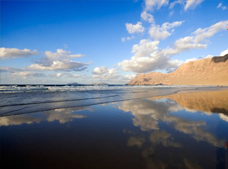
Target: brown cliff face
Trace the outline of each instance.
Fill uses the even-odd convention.
[[[228,86],[228,53],[227,55],[220,57],[207,58],[195,61],[191,61],[182,65],[178,69],[171,73],[166,74],[162,73],[155,72],[151,72],[147,74],[141,74],[129,82],[128,85],[154,85],[158,84],[169,85],[223,85]]]

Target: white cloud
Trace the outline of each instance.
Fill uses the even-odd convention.
[[[222,3],[219,3],[217,7],[218,8],[222,8],[220,9],[224,10],[228,7],[222,5]]]
[[[110,69],[104,66],[100,66],[102,67],[98,67],[94,68],[94,71],[92,73],[96,75],[102,75],[107,73],[107,74],[111,76],[117,74],[117,69],[119,68],[112,68]],[[99,76],[95,76],[93,77],[97,77]]]
[[[124,42],[127,40],[130,40],[135,38],[136,37],[132,35],[131,37],[125,37],[121,38],[121,41]]]
[[[171,9],[177,4],[182,4],[183,2],[183,0],[179,0],[175,1],[171,3],[170,4],[169,8]]]
[[[58,77],[58,78],[63,76],[63,74],[62,73],[59,73],[51,75],[54,77]]]
[[[174,60],[170,59],[164,52],[165,51],[157,51],[152,53],[148,56],[143,57],[138,57],[135,55],[129,60],[125,60],[117,64],[120,66],[121,66],[123,71],[132,71],[138,73],[143,73],[160,69],[165,69],[168,71],[178,68],[183,62],[184,61]],[[141,53],[141,52],[142,51],[138,52]]]
[[[174,47],[173,49],[168,49],[168,48],[165,50],[166,54],[173,55],[178,54],[183,51],[195,48],[206,48],[207,46],[207,44],[200,44],[200,42],[202,42],[207,38],[211,37],[216,33],[220,31],[225,30],[225,25],[228,24],[228,21],[221,21],[223,22],[219,22],[209,27],[204,29],[200,28],[196,30],[196,31],[192,33],[194,35],[192,36],[187,36],[183,38],[179,39],[175,42]]]
[[[45,54],[48,58],[54,60],[65,57],[68,58],[66,57],[74,58],[83,57],[86,55],[80,54],[76,54],[72,55],[70,51],[66,51],[62,49],[57,49],[57,52],[55,53],[50,52],[52,51],[46,51]]]
[[[170,56],[176,55],[181,53],[182,52],[192,49],[202,48],[206,48],[208,44],[203,44],[199,43],[202,42],[207,38],[208,38],[212,36],[219,31],[224,30],[225,30],[225,25],[228,24],[228,21],[222,21],[224,22],[219,22],[207,28],[203,29],[200,28],[193,32],[192,36],[187,36],[183,38],[181,38],[175,41],[173,48],[168,47],[164,49],[159,49],[158,47],[159,41],[153,41],[144,39],[140,41],[140,43],[133,46],[132,51],[134,54],[130,60],[125,60],[117,64],[121,66],[123,71],[132,71],[138,73],[145,73],[150,71],[159,70],[165,70],[169,72],[176,69],[178,67],[182,64],[184,63],[184,61],[171,59]],[[176,24],[165,24],[162,28],[167,29],[171,27]]]
[[[190,58],[192,59],[188,59],[184,62],[187,63],[191,61],[195,61],[199,59],[195,58]]]
[[[222,3],[219,3],[217,7],[218,8],[222,7]]]
[[[99,67],[94,68],[94,71],[91,73],[96,74],[102,74],[107,73],[109,69],[103,66]]]
[[[196,48],[205,48],[208,46],[205,44],[200,44],[195,42],[195,37],[191,36],[188,36],[177,40],[174,45],[174,49],[168,50],[166,51],[173,55],[179,54],[180,52],[191,49]]]
[[[224,56],[224,55],[228,54],[228,49],[224,50],[224,51],[220,53],[220,56]]]
[[[189,9],[195,9],[197,5],[198,5],[204,1],[205,0],[187,0],[186,5],[185,3],[184,10],[187,11]]]
[[[228,20],[224,21],[222,21],[215,24],[209,27],[204,29],[200,28],[198,29],[194,32],[192,33],[197,36],[195,38],[196,43],[197,43],[204,40],[204,39],[208,38],[212,36],[216,33],[223,30],[226,30],[226,25],[228,24]]]
[[[119,68],[112,68],[108,70],[108,74],[110,75],[114,75],[117,74],[117,69]]]
[[[84,77],[82,76],[84,75],[76,74],[69,74],[71,75],[67,75],[67,77],[74,78]]]
[[[173,9],[174,6],[178,4],[184,5],[184,10],[187,11],[188,9],[192,9],[192,10],[196,8],[199,4],[200,4],[205,0],[175,0],[177,1],[173,1],[172,4],[171,2],[169,8],[172,9]]]
[[[63,44],[64,48],[68,48],[68,45],[67,44]]]
[[[2,72],[7,72],[12,73],[10,74],[14,77],[21,77],[25,79],[25,78],[30,77],[44,77],[61,78],[61,77],[68,78],[76,78],[83,77],[83,75],[77,74],[75,74],[72,72],[51,74],[39,73],[41,72],[26,71],[25,69],[21,69],[6,67],[2,67],[0,70]]]
[[[214,56],[212,55],[208,55],[204,58],[212,58]]]
[[[155,7],[156,8],[159,9],[163,6],[164,6],[168,5],[169,1],[170,0],[145,0],[145,10],[148,11],[153,11]]]
[[[144,21],[148,21],[150,23],[154,23],[155,22],[154,19],[153,15],[152,15],[148,13],[146,12],[148,11],[144,11],[141,13],[141,17]]]
[[[77,74],[73,74],[73,72],[69,72],[71,73],[62,73],[52,74],[51,77],[58,78],[64,77],[67,78],[78,78],[83,76],[84,75]]]
[[[95,75],[92,75],[92,78],[96,79],[98,81],[106,82],[111,83],[116,82],[120,80],[120,75],[114,74],[103,74],[97,75],[99,74]]]
[[[126,83],[130,81],[128,80],[132,80],[136,75],[135,74],[129,75],[120,75],[118,71],[118,68],[110,68],[110,69],[106,67],[102,66],[100,67],[96,67],[93,72],[92,78],[97,81],[99,82],[116,83]]]
[[[31,72],[25,71],[21,71],[23,72],[16,72],[12,73],[12,76],[19,77],[27,78],[28,77],[46,77],[46,74],[44,73]]]
[[[166,56],[162,53],[158,51],[158,47],[159,41],[152,41],[144,39],[140,41],[139,46],[138,44],[133,46],[132,51],[132,53],[135,53],[131,60],[125,60],[122,62],[118,63],[119,66],[121,66],[123,71],[131,71],[135,72],[140,73],[146,72],[158,69],[166,68],[170,67],[171,60]],[[174,66],[173,62],[172,65],[173,66]],[[179,65],[178,62],[177,65]]]
[[[123,71],[132,71],[137,73],[141,73],[150,71],[158,69],[174,69],[180,66],[183,62],[184,61],[174,60],[171,59],[167,56],[172,54],[172,53],[167,51],[170,49],[160,50],[158,50],[158,47],[159,41],[152,41],[144,39],[142,40],[141,40],[139,44],[134,45],[132,49],[132,53],[134,53],[134,56],[130,59],[132,60],[125,60],[122,62],[118,63],[119,66],[121,66]]]
[[[128,81],[128,82],[136,77],[136,74],[131,74],[133,75],[128,75],[122,76],[122,79],[126,81]]]
[[[146,57],[150,55],[152,53],[157,51],[158,49],[158,47],[159,41],[151,41],[147,39],[142,39],[139,44],[135,44],[132,48],[132,53],[136,53],[134,55],[134,57]]]
[[[34,70],[59,70],[72,71],[70,70],[75,71],[81,71],[86,69],[88,67],[84,67],[88,65],[87,63],[83,63],[69,60],[70,59],[64,59],[66,60],[58,61],[53,61],[52,63],[45,65],[45,63],[37,64],[33,64],[28,67],[27,68],[27,69]]]
[[[110,69],[106,67],[102,66],[100,67],[96,67],[92,73],[95,74],[91,77],[93,78],[103,80],[109,80],[114,81],[118,79],[119,77],[120,76],[116,74],[118,73],[117,70],[119,68],[112,68]]]
[[[174,12],[175,11],[172,11],[168,14],[171,16],[173,16]]]
[[[124,37],[120,39],[122,40],[120,41],[125,42],[126,40],[126,38]]]
[[[138,24],[134,25],[130,23],[126,23],[126,25],[125,23],[127,31],[131,34],[136,33],[143,33],[144,31],[144,27],[142,26],[142,22],[138,22],[136,23]]]
[[[1,49],[0,47],[0,58],[5,59],[14,58],[27,57],[35,55],[39,55],[38,54],[37,50],[35,50],[31,51],[30,49],[26,49],[26,48],[22,50],[15,48],[6,48],[2,47]]]
[[[21,71],[21,69],[8,67],[0,67],[0,72],[8,72],[12,73]]]
[[[171,23],[167,22],[163,23],[161,27],[158,25],[152,24],[150,29],[149,30],[150,37],[156,39],[156,40],[163,39],[163,40],[167,38],[167,37],[171,35],[171,31],[170,33],[168,30],[181,25],[184,21],[178,21]]]
[[[26,69],[31,70],[56,70],[75,71],[81,71],[86,69],[87,68],[86,66],[90,63],[83,63],[71,60],[69,59],[72,58],[76,58],[84,56],[85,55],[79,54],[74,54],[73,56],[69,50],[68,52],[61,49],[57,49],[57,52],[55,53],[48,51],[45,52],[46,57],[41,58],[40,61],[36,62],[36,64],[33,64],[26,68]]]

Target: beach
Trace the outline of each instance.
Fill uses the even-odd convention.
[[[0,127],[1,133],[1,155],[2,161],[1,166],[4,168],[12,168],[16,163],[18,167],[29,168],[78,168],[82,169],[93,168],[205,168],[228,168],[228,161],[227,150],[225,146],[228,140],[227,130],[228,126],[228,109],[227,105],[228,97],[226,88],[210,87],[151,87],[107,88],[99,88],[99,90],[70,91],[34,92],[20,92],[2,93],[0,97],[4,97],[1,107]],[[7,96],[11,101],[7,102]],[[18,102],[14,101],[19,98]]]
[[[69,0],[34,0],[30,1],[2,0],[0,4],[1,12],[0,23],[1,27],[0,36],[1,40],[0,51],[0,169],[14,169],[18,168],[27,169],[228,169],[228,20],[227,16],[228,0],[219,1],[191,0]]]

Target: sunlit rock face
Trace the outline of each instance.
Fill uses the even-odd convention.
[[[166,74],[162,73],[155,72],[151,72],[147,74],[141,74],[129,82],[128,85],[154,85],[158,84],[169,85],[228,85],[228,53],[226,56],[220,57],[207,58],[195,61],[191,61],[184,64],[178,68],[178,69],[171,73]]]

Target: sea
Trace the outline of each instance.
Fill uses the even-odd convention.
[[[117,85],[48,85],[0,85],[0,139],[1,169],[8,168],[38,169],[47,168],[108,169],[173,169],[180,168],[193,169],[228,169],[228,88],[219,86],[139,86]]]
[[[175,93],[182,91],[195,90],[216,90],[221,89],[216,86],[209,86],[205,87],[199,86],[167,86],[163,85],[153,86],[139,86],[117,85],[97,85],[99,86],[89,85],[48,85],[2,85],[0,88],[0,116],[13,115],[17,114],[32,113],[42,111],[52,110],[58,108],[64,108],[86,106],[113,102],[141,98],[146,98],[154,96],[158,96],[167,95]]]

